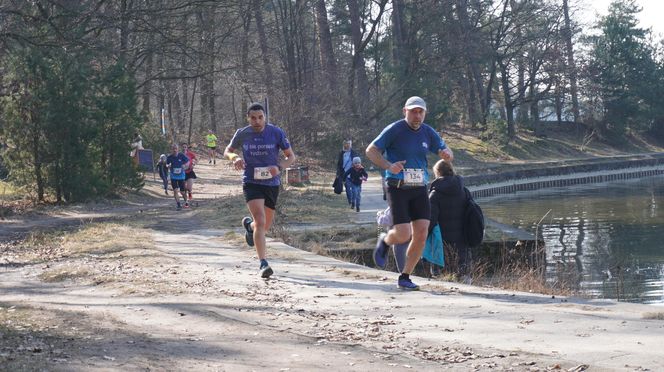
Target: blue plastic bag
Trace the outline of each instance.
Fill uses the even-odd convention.
[[[438,224],[436,225],[428,236],[426,242],[422,256],[425,259],[429,262],[435,264],[439,266],[444,267],[444,254],[442,234]]]

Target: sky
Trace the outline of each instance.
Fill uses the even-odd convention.
[[[664,36],[664,0],[636,0],[636,2],[643,10],[638,15],[641,27],[646,28],[651,28],[655,35]],[[581,11],[582,18],[591,23],[596,19],[596,14],[605,15],[608,13],[608,7],[612,0],[578,0],[577,3]]]

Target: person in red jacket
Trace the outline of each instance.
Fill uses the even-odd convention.
[[[192,194],[194,179],[198,178],[197,177],[194,171],[194,165],[197,164],[198,159],[194,152],[190,148],[188,144],[183,144],[183,152],[186,157],[190,159],[189,166],[185,171],[185,187],[188,193],[188,199],[191,201],[193,197]],[[189,206],[186,203],[185,206]]]

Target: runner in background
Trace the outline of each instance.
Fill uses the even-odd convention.
[[[262,278],[268,278],[274,273],[267,260],[267,253],[265,236],[273,221],[281,181],[280,176],[281,172],[295,162],[295,155],[285,133],[281,128],[266,122],[265,110],[260,103],[252,103],[248,109],[247,114],[248,126],[237,130],[224,152],[224,156],[233,162],[235,169],[244,170],[243,177],[243,190],[245,198],[251,217],[243,217],[242,224],[245,230],[245,238],[248,245],[255,246],[260,263],[259,273]],[[242,149],[242,158],[235,153],[236,149]],[[284,153],[285,159],[279,159],[280,151]]]
[[[208,149],[209,159],[209,164],[213,163],[214,164],[216,165],[216,146],[217,138],[216,136],[211,129],[207,131],[209,132],[206,136],[206,146]]]
[[[190,161],[189,166],[185,171],[185,186],[188,193],[188,198],[190,202],[193,198],[192,191],[193,193],[193,185],[194,181],[197,177],[194,171],[194,165],[198,163],[197,157],[187,144],[183,144],[183,152]],[[185,203],[185,207],[188,207],[188,203]]]
[[[166,162],[170,170],[171,184],[173,188],[173,192],[176,203],[176,207],[178,210],[182,208],[179,198],[179,193],[181,193],[186,207],[188,207],[188,205],[185,184],[185,170],[189,165],[189,159],[183,154],[178,151],[179,149],[177,144],[171,144],[171,154],[167,157]]]

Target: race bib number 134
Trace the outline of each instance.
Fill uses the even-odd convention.
[[[424,183],[424,170],[420,169],[417,169],[407,168],[405,169],[404,170],[404,183],[410,185],[423,185]]]

